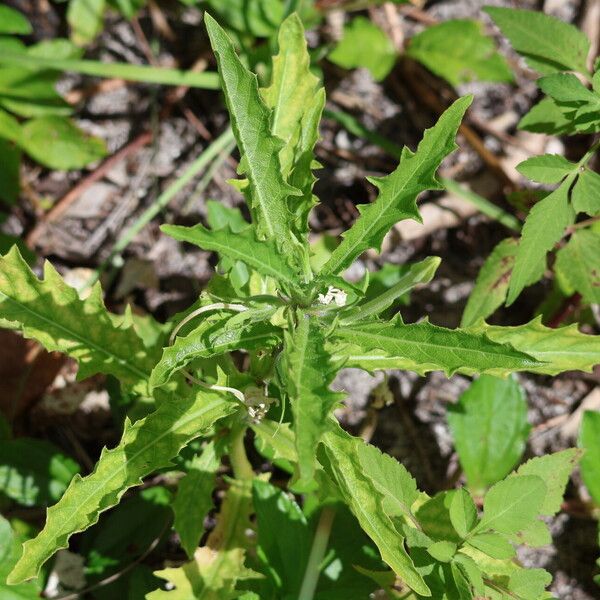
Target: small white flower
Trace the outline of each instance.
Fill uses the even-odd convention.
[[[326,305],[330,305],[333,301],[337,306],[341,307],[345,306],[347,301],[347,293],[340,289],[336,288],[332,286],[329,286],[326,294],[319,294],[318,299],[319,303]]]

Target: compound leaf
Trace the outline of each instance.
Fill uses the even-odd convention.
[[[326,472],[336,484],[345,501],[359,522],[362,528],[377,546],[384,561],[418,594],[429,596],[431,592],[404,547],[404,541],[383,509],[384,496],[370,476],[361,466],[360,456],[367,452],[367,445],[361,439],[352,437],[337,427],[323,436],[323,454],[318,458]]]
[[[573,233],[568,243],[557,252],[555,271],[560,278],[568,283],[569,287],[580,293],[584,301],[589,304],[600,304],[600,232],[589,229],[581,229]]]
[[[162,403],[155,412],[133,424],[127,419],[120,443],[113,449],[104,449],[94,471],[84,478],[76,475],[59,502],[48,510],[46,524],[36,538],[25,543],[23,554],[9,576],[9,583],[19,583],[36,576],[40,568],[58,549],[65,548],[71,535],[86,529],[98,521],[100,513],[117,504],[126,490],[141,483],[143,478],[159,468],[168,466],[184,445],[203,434],[217,420],[234,412],[237,404],[228,401],[215,392],[201,390],[192,396],[175,398]]]
[[[544,155],[532,157],[522,162],[517,166],[517,170],[523,175],[531,180],[536,182],[549,184],[558,183],[565,177],[577,169],[577,165],[569,161],[561,155],[551,154],[544,154]]]
[[[17,324],[25,336],[36,340],[49,351],[59,351],[77,360],[79,364],[79,377],[84,378],[100,372],[114,375],[123,383],[142,394],[148,395],[148,378],[156,359],[144,345],[127,318],[110,314],[104,306],[100,286],[95,286],[87,299],[81,301],[75,289],[69,287],[49,263],[45,264],[44,279],[38,279],[21,256],[15,246],[8,254],[0,258],[0,317]]]
[[[567,226],[573,223],[575,214],[570,204],[568,195],[573,176],[571,175],[554,191],[536,204],[527,216],[517,251],[508,291],[507,305],[511,305],[522,291],[545,266],[546,255],[561,238]]]
[[[540,514],[545,499],[547,488],[542,479],[534,475],[516,475],[507,478],[493,485],[485,496],[483,517],[475,530],[480,531],[493,530],[497,532],[509,535],[524,529]]]
[[[457,85],[475,80],[505,82],[513,81],[512,73],[506,61],[495,49],[493,41],[483,33],[482,23],[470,20],[450,20],[427,28],[412,38],[406,53],[423,64],[434,73],[445,79],[452,85]]]
[[[510,279],[518,248],[518,241],[513,238],[507,238],[499,243],[485,261],[477,277],[474,288],[469,296],[461,321],[461,327],[469,327],[481,319],[485,319],[495,311],[505,301],[508,290]],[[532,284],[541,279],[544,273],[543,263],[538,270],[533,272],[527,284]]]
[[[584,212],[591,216],[594,216],[600,213],[600,175],[592,171],[586,167],[580,174],[574,187],[572,193],[572,201],[574,209],[578,212]]]
[[[590,43],[585,34],[575,27],[558,19],[538,11],[524,10],[488,6],[484,8],[511,43],[514,49],[522,55],[531,68],[543,74],[572,70],[587,73],[586,61],[590,48]]]
[[[443,159],[456,148],[455,137],[463,116],[472,100],[472,96],[465,96],[457,101],[444,112],[434,127],[425,131],[422,141],[414,153],[405,147],[399,165],[396,170],[386,177],[369,179],[379,190],[379,196],[373,204],[358,206],[360,215],[354,225],[342,235],[343,239],[321,270],[322,275],[336,274],[348,267],[361,254],[369,248],[379,249],[386,233],[398,221],[408,218],[421,221],[416,202],[417,197],[422,191],[443,188],[434,176]]]
[[[541,515],[552,516],[559,511],[567,484],[571,473],[582,455],[581,450],[572,448],[560,452],[532,458],[518,468],[517,475],[534,475],[540,477],[546,485],[546,494],[540,511]]]

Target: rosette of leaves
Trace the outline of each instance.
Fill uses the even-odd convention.
[[[510,238],[500,242],[484,264],[463,316],[463,325],[473,324],[480,318],[488,318],[503,302],[510,306],[525,288],[541,280],[548,267],[547,255],[555,255],[553,268],[561,295],[568,296],[578,293],[586,304],[597,304],[600,300],[600,233],[597,222],[600,215],[600,175],[591,169],[590,163],[600,146],[596,141],[578,162],[570,161],[560,155],[547,154],[530,158],[518,165],[519,172],[532,181],[550,187],[550,191],[544,191],[528,213],[519,240]],[[596,60],[593,73],[588,68],[591,43],[584,33],[571,25],[539,12],[489,7],[485,9],[529,67],[541,75],[537,82],[544,97],[520,121],[519,128],[527,131],[556,135],[574,135],[600,132],[600,61]]]
[[[469,329],[446,329],[424,320],[408,324],[395,311],[412,287],[430,280],[440,259],[433,258],[402,269],[401,275],[384,288],[345,280],[344,271],[366,250],[379,249],[386,233],[399,219],[420,219],[416,201],[422,191],[441,188],[435,174],[442,160],[456,148],[455,134],[472,98],[462,98],[449,107],[414,151],[404,148],[398,167],[388,176],[370,179],[380,192],[373,203],[359,207],[360,215],[332,252],[313,269],[307,216],[314,205],[314,153],[325,92],[311,71],[301,20],[294,14],[282,24],[269,87],[260,90],[255,76],[243,65],[225,31],[208,15],[206,21],[241,159],[237,184],[247,200],[252,222],[244,222],[236,211],[223,211],[213,222],[217,228],[164,226],[164,233],[218,254],[220,268],[193,307],[173,319],[169,341],[162,326],[127,313],[122,317],[107,312],[98,287],[84,300],[47,264],[44,279],[37,279],[15,250],[0,259],[0,319],[51,350],[64,352],[79,362],[81,378],[100,372],[114,376],[131,397],[143,398],[154,408],[143,420],[125,420],[121,442],[103,452],[91,475],[75,477],[59,501],[48,510],[45,526],[25,547],[7,579],[13,585],[36,577],[42,565],[75,534],[88,528],[144,478],[168,466],[193,439],[205,442],[188,465],[174,501],[175,525],[190,560],[155,572],[170,584],[147,595],[150,600],[204,598],[346,598],[383,588],[406,597],[543,599],[550,575],[540,570],[525,570],[513,561],[514,545],[542,538],[540,516],[556,512],[575,455],[569,452],[530,461],[486,492],[481,518],[465,489],[429,496],[419,491],[413,478],[397,460],[341,430],[331,414],[343,396],[328,389],[338,370],[345,365],[371,370],[388,368],[504,376],[522,370],[548,374],[592,367],[597,361],[598,339],[567,328],[551,330],[534,323],[510,329],[482,324]],[[255,474],[243,445],[251,428],[257,450],[292,476],[287,485],[296,498],[268,483],[266,474]],[[226,490],[216,514],[217,527],[204,536],[204,515],[213,508],[213,491],[223,455],[227,455],[233,474],[221,483]],[[577,352],[564,353],[565,343],[577,345]],[[245,360],[233,360],[232,351],[245,353]]]

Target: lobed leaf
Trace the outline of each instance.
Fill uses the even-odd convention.
[[[125,423],[123,435],[118,445],[110,450],[104,449],[94,471],[84,478],[76,475],[59,502],[48,510],[46,524],[36,538],[25,543],[23,554],[9,576],[9,583],[19,583],[36,576],[44,563],[58,550],[67,547],[69,536],[86,529],[98,521],[100,513],[117,504],[126,490],[141,483],[143,478],[159,468],[168,466],[170,462],[188,442],[201,435],[212,426],[215,421],[233,413],[236,409],[236,403],[226,401],[218,393],[202,390],[191,396],[179,396],[176,401],[163,402],[155,412],[133,424],[127,419]]]
[[[274,311],[271,307],[264,309],[249,310],[235,315],[222,318],[222,314],[205,319],[200,325],[184,336],[177,337],[172,345],[164,348],[162,356],[152,371],[149,382],[151,389],[165,385],[176,372],[184,368],[194,360],[227,353],[233,350],[242,349],[248,350],[272,346],[279,341],[280,328],[270,324],[268,320]]]
[[[15,246],[8,254],[0,258],[0,317],[18,324],[25,337],[35,339],[49,351],[59,351],[77,360],[79,364],[79,377],[84,378],[100,372],[114,375],[125,385],[141,394],[149,395],[148,380],[156,358],[145,346],[134,330],[129,319],[110,314],[104,306],[100,286],[95,286],[87,299],[81,301],[75,289],[69,287],[49,263],[45,264],[44,279],[37,279]]]
[[[415,153],[404,147],[400,163],[396,170],[386,177],[369,179],[379,190],[379,196],[373,204],[358,206],[360,215],[354,225],[342,235],[343,239],[321,270],[322,275],[338,274],[351,265],[354,260],[369,248],[379,249],[386,233],[398,221],[409,218],[421,222],[416,203],[417,195],[426,190],[443,189],[436,179],[435,174],[443,159],[456,148],[455,137],[463,116],[472,100],[472,96],[466,96],[458,100],[446,110],[433,127],[426,131]]]
[[[205,20],[207,29],[217,61],[223,90],[227,104],[233,129],[241,155],[240,172],[247,175],[249,182],[247,195],[258,235],[275,243],[282,254],[294,264],[295,250],[300,242],[292,234],[288,197],[301,195],[301,191],[287,183],[284,178],[279,157],[284,143],[270,131],[271,112],[260,97],[257,79],[242,63],[236,53],[233,45],[225,32],[210,15],[206,13]]]
[[[273,278],[278,282],[290,287],[295,287],[297,280],[297,275],[277,249],[277,244],[272,240],[261,241],[256,238],[254,227],[249,227],[237,232],[232,231],[229,227],[221,229],[210,230],[200,225],[188,227],[169,225],[162,225],[161,230],[168,235],[179,241],[191,243],[203,249],[218,252],[222,258],[243,262],[263,275]]]
[[[390,323],[373,323],[349,325],[337,329],[332,337],[331,351],[335,358],[347,360],[346,365],[370,370],[383,369],[409,369],[421,374],[434,370],[444,371],[448,376],[458,372],[466,374],[483,373],[502,375],[515,371],[529,370],[542,365],[537,359],[506,344],[496,342],[483,333],[473,333],[467,330],[452,330],[436,326],[426,321],[408,325],[395,321]]]
[[[316,319],[298,310],[296,314],[296,324],[284,334],[284,345],[280,370],[285,391],[289,397],[294,419],[294,429],[298,461],[299,479],[297,486],[308,486],[314,477],[315,459],[315,450],[322,436],[330,428],[329,415],[341,396],[328,388],[335,376],[336,370],[325,348],[325,336],[322,324]]]
[[[336,484],[346,503],[358,520],[362,528],[377,546],[383,559],[415,592],[424,596],[430,596],[431,592],[404,547],[404,539],[395,528],[392,522],[383,509],[384,495],[375,484],[368,473],[361,468],[360,457],[368,446],[361,439],[353,437],[338,428],[323,436],[323,454],[319,459],[326,472]]]
[[[576,324],[558,328],[550,328],[543,325],[540,316],[526,324],[517,326],[494,326],[481,322],[466,331],[485,333],[492,341],[507,344],[519,350],[526,352],[538,361],[538,365],[530,368],[531,372],[553,375],[566,371],[572,370],[591,371],[593,367],[600,363],[600,336],[582,334],[578,329]]]
[[[290,197],[290,208],[296,216],[295,229],[302,234],[308,231],[308,213],[317,201],[312,192],[315,179],[311,169],[315,166],[313,150],[319,136],[319,124],[325,101],[324,89],[310,68],[310,56],[308,51],[302,22],[296,13],[292,13],[281,25],[278,36],[279,53],[273,58],[272,78],[270,86],[262,90],[262,97],[272,112],[271,132],[286,143],[280,152],[281,167],[285,178],[294,187],[302,191],[302,197]]]

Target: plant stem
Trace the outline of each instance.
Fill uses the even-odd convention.
[[[321,569],[321,564],[323,560],[327,547],[335,514],[335,509],[326,506],[322,510],[313,541],[298,600],[311,600],[313,599]]]
[[[22,52],[4,50],[0,55],[0,64],[8,64],[28,67],[50,69],[60,71],[68,71],[80,73],[92,76],[123,79],[131,81],[208,89],[220,89],[218,74],[214,72],[199,72],[123,63],[108,63],[90,60],[62,59],[36,56]]]
[[[229,457],[235,478],[241,480],[252,480],[254,477],[254,471],[247,457],[244,444],[245,435],[248,427],[244,424],[238,424],[233,427],[231,432],[230,453]]]

